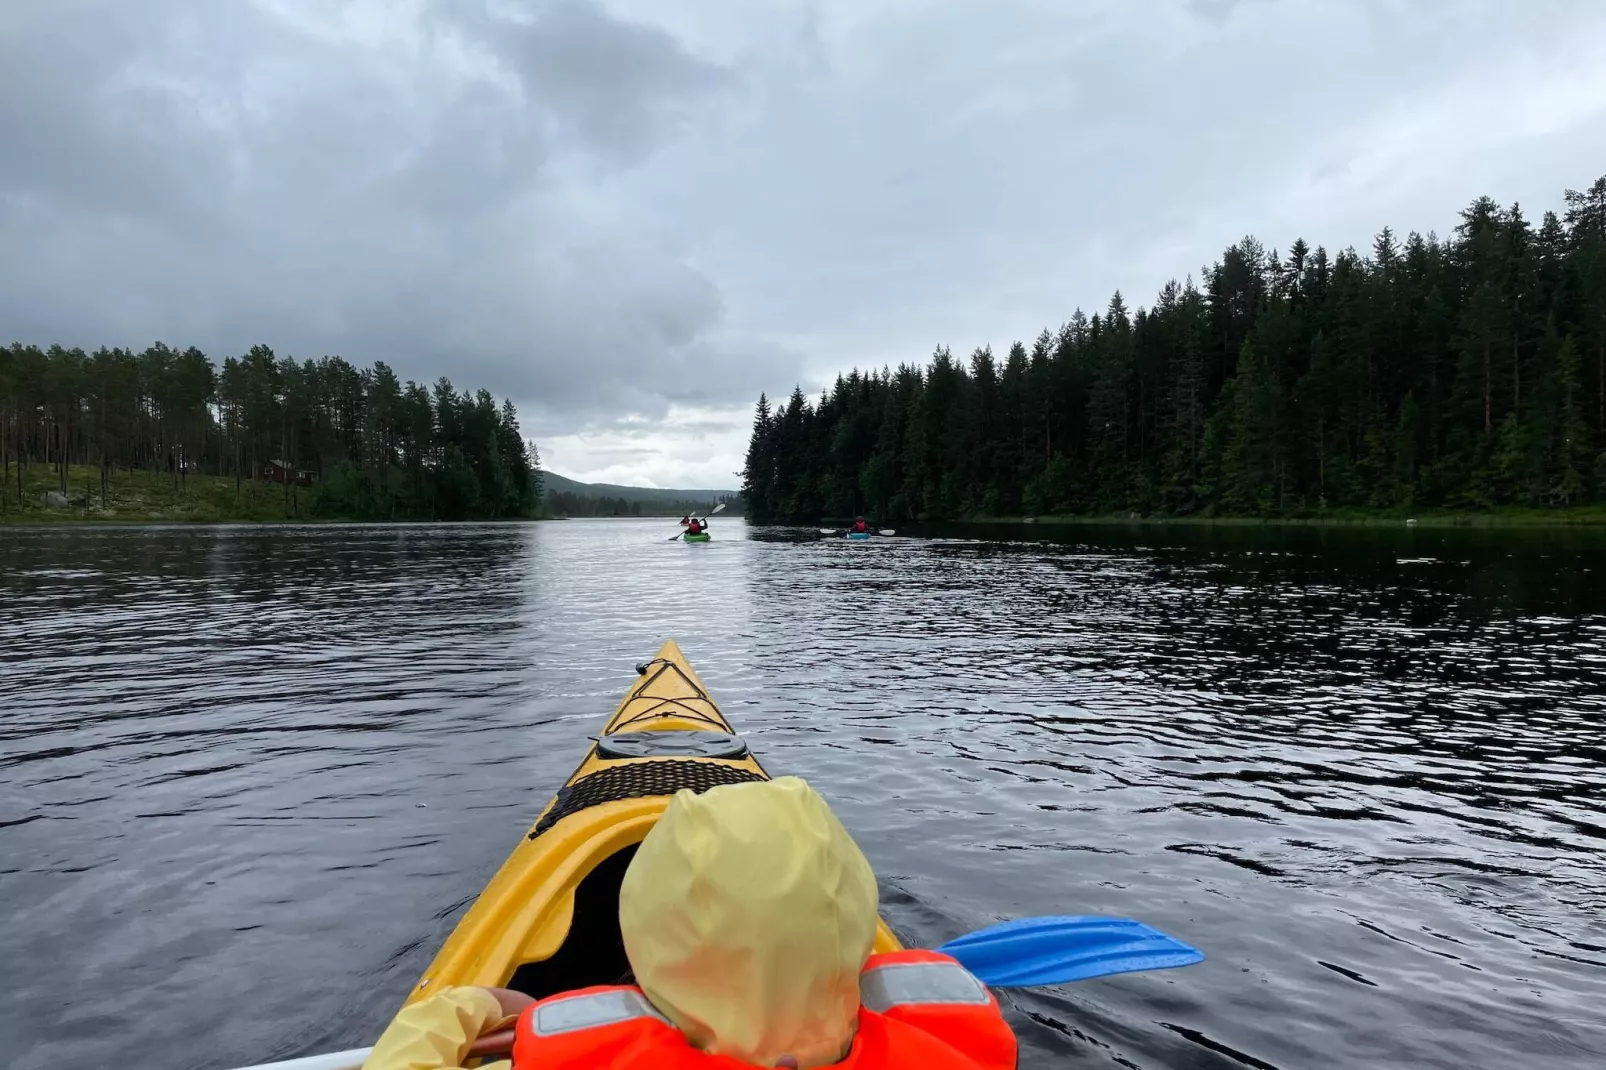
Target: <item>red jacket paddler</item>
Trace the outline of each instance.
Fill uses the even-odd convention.
[[[845,1056],[832,1066],[845,1070],[1015,1070],[1018,1044],[988,988],[952,959],[932,951],[911,950],[871,956],[860,978],[861,1003],[855,1033]],[[639,988],[607,985],[552,996],[525,1010],[518,1021],[513,1057],[514,1070],[743,1070],[753,1065],[728,1056],[703,1053],[650,1004]]]

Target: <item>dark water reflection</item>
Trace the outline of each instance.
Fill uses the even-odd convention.
[[[574,522],[541,526],[0,530],[0,960],[9,966],[0,1029],[13,1064],[223,1067],[367,1043],[631,679],[630,666],[665,636],[677,637],[771,769],[806,775],[830,797],[879,870],[889,917],[910,937],[930,943],[1007,916],[1062,912],[1133,914],[1199,944],[1211,957],[1200,967],[1007,996],[1029,1067],[1597,1067],[1606,1053],[1606,535],[1590,532],[1090,528],[945,530],[940,538],[848,543],[725,523],[709,546],[670,544],[651,522]]]

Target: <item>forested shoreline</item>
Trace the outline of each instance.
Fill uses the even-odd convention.
[[[843,375],[816,400],[796,389],[782,406],[760,397],[743,476],[749,517],[761,521],[869,514],[886,519],[1037,515],[1304,516],[1363,510],[1561,509],[1606,501],[1606,181],[1605,176],[1532,224],[1520,208],[1480,197],[1462,212],[1453,235],[1378,233],[1369,254],[1292,243],[1285,256],[1250,237],[1231,246],[1200,278],[1166,284],[1151,307],[1130,311],[1121,293],[1090,318],[1079,309],[1057,331],[1043,330],[1029,346],[1016,341],[1001,360],[984,347],[962,362],[940,346],[928,364]]]
[[[72,506],[86,515],[109,511],[122,483],[150,490],[152,472],[164,476],[166,502],[181,514],[191,491],[205,483],[212,514],[221,507],[216,482],[231,479],[241,517],[260,518],[269,483],[285,518],[390,520],[518,518],[539,514],[542,486],[539,458],[521,436],[515,407],[483,390],[459,393],[444,376],[431,387],[400,379],[383,361],[362,370],[336,355],[298,362],[260,345],[217,366],[199,349],[154,345],[142,351],[29,346],[18,343],[0,351],[0,513],[34,509],[41,467],[49,472],[47,503]]]

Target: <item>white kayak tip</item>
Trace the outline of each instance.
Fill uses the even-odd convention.
[[[316,1055],[280,1062],[245,1068],[241,1070],[360,1070],[373,1048],[365,1048],[339,1052]]]

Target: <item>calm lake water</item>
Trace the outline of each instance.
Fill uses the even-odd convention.
[[[1023,1043],[1022,1066],[1158,1068],[1602,1067],[1606,1054],[1606,533],[1192,528],[959,529],[861,544],[717,520],[708,546],[669,543],[663,522],[594,521],[502,526],[0,529],[0,1032],[9,1065],[220,1068],[370,1044],[452,925],[515,843],[660,640],[675,637],[772,772],[805,775],[830,798],[879,871],[887,916],[911,940],[932,944],[1007,916],[1100,912],[1146,919],[1207,951],[1201,966],[1003,996]]]

